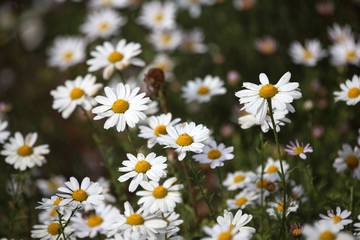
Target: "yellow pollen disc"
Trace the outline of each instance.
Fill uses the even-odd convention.
[[[238,175],[234,177],[234,182],[240,182],[244,180],[245,178],[245,177],[241,175]]]
[[[164,64],[159,64],[157,67],[160,69],[165,72],[167,68],[168,67]]]
[[[231,233],[229,232],[223,232],[219,234],[218,239],[219,240],[231,240],[232,238]]]
[[[348,93],[348,97],[351,98],[357,98],[360,94],[360,89],[355,87],[350,89],[349,89]]]
[[[63,57],[64,61],[68,62],[69,61],[72,59],[73,55],[73,53],[71,52],[65,52],[63,55]]]
[[[277,94],[277,92],[278,92],[276,87],[275,87],[271,84],[266,84],[268,85],[264,85],[259,91],[259,95],[264,98],[271,98]]]
[[[93,216],[89,217],[88,222],[88,226],[90,227],[94,227],[100,225],[103,221],[103,219],[99,216],[95,215],[97,216]]]
[[[164,198],[167,194],[167,189],[162,186],[160,186],[156,187],[153,191],[153,193],[152,193],[155,198]]]
[[[104,23],[99,24],[99,26],[98,26],[100,31],[104,31],[108,29],[109,28],[109,24],[106,22],[102,22]]]
[[[267,191],[271,192],[275,190],[276,187],[274,183],[271,182],[266,185],[265,186]]]
[[[118,62],[116,61],[120,61],[122,60],[124,56],[119,52],[115,51],[113,52],[109,55],[108,60],[113,63]]]
[[[295,155],[296,154],[300,154],[303,153],[304,149],[303,147],[299,146],[300,147],[296,147],[294,150]]]
[[[336,234],[335,236],[332,232],[328,231],[326,231],[322,233],[321,234],[319,238],[321,240],[335,240],[336,238]]]
[[[346,55],[346,59],[349,60],[351,60],[355,58],[356,56],[356,52],[354,51],[349,51]]]
[[[359,163],[358,158],[352,155],[348,156],[345,160],[345,162],[348,168],[349,167],[350,169],[354,169],[358,167]]]
[[[144,220],[141,215],[137,214],[133,214],[128,217],[127,218],[126,223],[130,225],[142,225],[144,222]]]
[[[277,168],[275,165],[271,165],[270,167],[269,165],[267,172],[269,173],[273,173],[277,172],[278,169]]]
[[[54,217],[57,213],[57,211],[53,209],[50,213],[50,216]]]
[[[279,203],[277,207],[278,211],[283,211],[283,209],[284,203],[282,202],[280,203]]]
[[[163,135],[167,134],[166,127],[165,125],[159,125],[159,127],[158,125],[154,131],[155,135],[158,136],[160,135],[158,134],[163,134]]]
[[[230,225],[229,228],[229,232],[231,232],[235,226],[234,225]]]
[[[268,184],[268,180],[264,179],[261,183],[261,180],[257,182],[257,186],[258,188],[262,188],[266,186]]]
[[[126,101],[122,99],[117,99],[119,100],[115,101],[112,107],[113,112],[116,113],[125,113],[129,108],[129,103]]]
[[[168,34],[163,34],[161,37],[161,41],[166,44],[167,43],[169,43],[171,39],[171,36]]]
[[[197,93],[200,95],[204,95],[208,93],[209,93],[209,88],[205,87],[206,86],[202,86],[198,89]]]
[[[244,197],[240,197],[242,198],[238,198],[236,201],[236,204],[239,206],[241,206],[247,202],[247,199]]]
[[[159,13],[154,17],[155,21],[159,22],[163,20],[163,14]]]
[[[20,147],[17,151],[18,155],[23,156],[21,157],[25,157],[31,155],[33,153],[33,149],[30,147],[26,145],[24,145]]]
[[[312,58],[312,56],[311,52],[310,52],[307,50],[306,49],[303,53],[303,57],[306,59],[308,59]]]
[[[59,204],[63,199],[59,198],[55,200],[53,204],[53,205],[58,206]]]
[[[176,143],[181,146],[187,146],[193,143],[193,141],[192,137],[187,134],[182,134],[177,138]]]
[[[151,167],[151,166],[147,161],[143,160],[141,161],[139,161],[135,166],[135,171],[139,173],[144,173],[148,171]]]
[[[71,99],[75,100],[76,99],[80,98],[84,95],[84,91],[80,88],[75,87],[71,92],[70,95]]]
[[[48,232],[52,235],[58,235],[59,231],[58,231],[60,226],[59,225],[58,223],[53,223],[49,225],[48,228]]]
[[[88,197],[87,193],[83,190],[82,189],[78,189],[74,191],[72,195],[72,198],[77,201],[81,202],[86,200]]]
[[[292,200],[296,200],[298,196],[294,193],[291,193],[291,196]]]
[[[221,157],[221,153],[220,151],[216,149],[213,149],[209,151],[207,155],[209,159],[213,159],[211,160],[217,159]]]
[[[339,223],[337,222],[341,221],[341,217],[340,217],[336,215],[330,218],[336,223]]]
[[[297,237],[301,235],[301,230],[299,229],[295,229],[292,231],[292,235],[295,237]]]

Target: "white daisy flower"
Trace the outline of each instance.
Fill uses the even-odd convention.
[[[64,199],[58,196],[51,196],[51,198],[42,198],[42,201],[37,203],[39,203],[39,206],[36,207],[36,209],[55,210],[59,211],[61,214],[65,215],[64,213],[68,210],[70,210],[64,205],[60,206],[59,203]]]
[[[347,64],[352,64],[358,66],[360,62],[360,44],[356,43],[353,39],[350,39],[343,42],[334,44],[330,48],[331,58],[330,62],[335,66],[343,66]]]
[[[237,171],[233,173],[228,173],[227,176],[223,182],[223,186],[225,186],[226,187],[228,191],[233,191],[235,190],[244,188],[251,180],[250,174],[251,175],[254,173],[250,172]]]
[[[274,191],[278,190],[278,182],[270,180],[268,176],[264,174],[262,181],[261,178],[260,174],[257,175],[256,174],[252,182],[249,183],[243,191],[254,191],[260,196],[262,188],[264,190],[263,193],[263,197],[265,198],[270,195],[270,193],[274,192]]]
[[[342,240],[354,240],[354,238],[351,234],[342,232],[339,232],[341,228],[341,225],[334,224],[333,222],[326,221],[324,222],[316,222],[312,225],[306,224],[303,229],[302,235],[304,236],[306,240],[316,240],[323,239]]]
[[[188,9],[189,13],[192,18],[198,18],[201,14],[201,5],[212,5],[216,2],[213,0],[177,0],[179,7],[183,8],[184,9]]]
[[[192,31],[183,33],[183,36],[182,43],[180,46],[180,48],[184,51],[194,53],[205,53],[208,49],[208,47],[204,44],[203,43],[204,39],[204,35],[202,31],[203,30],[196,28],[198,29],[193,29]],[[190,0],[185,0],[188,1]]]
[[[304,189],[302,185],[296,185],[295,181],[291,181],[291,198],[293,201],[306,202],[308,199],[305,193]]]
[[[173,126],[177,124],[181,121],[179,118],[172,120],[172,116],[171,112],[166,114],[162,114],[158,116],[151,116],[148,121],[148,126],[139,126],[140,132],[139,137],[146,139],[148,139],[147,147],[150,149],[158,142],[157,140],[160,134],[162,135],[166,135],[167,134],[166,127],[169,126]]]
[[[280,160],[275,160],[270,157],[269,157],[264,168],[264,177],[269,180],[273,182],[276,181],[280,181],[280,177],[278,173],[279,172],[281,172]],[[287,162],[283,161],[283,168],[285,175],[289,167],[289,166]],[[260,175],[261,172],[261,166],[259,166],[257,170]]]
[[[128,172],[117,179],[121,182],[124,182],[131,178],[133,180],[130,182],[129,189],[130,192],[134,192],[142,181],[148,181],[149,178],[154,181],[158,181],[162,178],[166,177],[167,172],[166,171],[167,166],[166,161],[167,161],[166,157],[160,156],[156,157],[156,153],[150,153],[145,157],[142,153],[138,153],[137,157],[129,153],[125,156],[129,159],[121,162],[126,167],[120,167],[119,170],[121,172]]]
[[[105,234],[108,229],[111,225],[115,223],[116,217],[120,216],[120,211],[116,208],[110,205],[106,205],[102,203],[94,208],[93,213],[89,214],[85,214],[78,212],[75,215],[72,219],[72,226],[75,231],[75,236],[82,238],[87,237],[94,238],[98,234]]]
[[[86,35],[90,40],[95,40],[93,39],[100,38],[106,39],[111,36],[119,33],[119,28],[123,26],[126,22],[124,18],[120,16],[117,12],[109,8],[107,8],[92,12],[88,15],[84,24],[80,26],[80,31]]]
[[[177,177],[167,179],[161,186],[159,182],[153,181],[148,182],[144,181],[140,184],[145,191],[139,191],[135,194],[142,197],[136,202],[144,208],[144,209],[148,209],[149,213],[153,213],[159,210],[163,213],[173,212],[175,208],[177,203],[181,203],[182,201],[181,195],[179,191],[183,188],[182,184],[172,185],[177,181]]]
[[[124,8],[128,7],[131,3],[131,1],[129,0],[90,0],[88,4],[89,7],[93,9],[110,8]]]
[[[53,67],[57,67],[61,70],[64,70],[71,66],[75,65],[84,61],[85,57],[85,50],[86,44],[83,38],[75,37],[57,37],[54,42],[53,46],[48,50],[48,55],[49,57],[48,61],[48,65]]]
[[[336,23],[335,22],[332,28],[329,27],[328,30],[328,34],[330,39],[335,43],[341,43],[354,38],[352,31],[349,25],[342,26],[342,27],[340,26]]]
[[[46,209],[42,211],[38,214],[38,216],[39,222],[44,223],[42,222],[54,221],[58,220],[58,212],[54,209]]]
[[[212,96],[221,95],[225,94],[226,92],[226,88],[224,88],[224,82],[218,77],[217,76],[213,77],[209,75],[208,75],[203,79],[199,78],[195,78],[195,80],[193,80],[187,81],[187,85],[183,87],[182,88],[182,97],[185,98],[186,102],[188,103],[192,101],[197,101],[201,103],[210,101]]]
[[[66,181],[65,177],[61,175],[56,175],[58,176],[54,176],[49,179],[40,179],[36,180],[36,185],[39,189],[42,194],[46,196],[51,196],[55,194],[57,189],[62,186],[65,182]]]
[[[338,151],[338,156],[333,164],[334,167],[338,173],[343,171],[348,168],[349,168],[353,177],[355,178],[355,177],[360,180],[360,166],[359,162],[360,156],[360,149],[356,146],[355,145],[354,149],[348,144],[343,144],[342,148],[343,149]]]
[[[351,214],[351,212],[347,210],[341,211],[341,208],[339,207],[336,208],[336,212],[335,214],[333,210],[328,210],[327,212],[327,216],[323,214],[320,214],[320,217],[323,219],[319,221],[321,222],[324,221],[329,221],[342,226],[341,230],[342,229],[347,225],[353,222],[351,219],[347,219]]]
[[[346,104],[350,106],[355,105],[360,101],[360,81],[359,76],[355,75],[354,75],[351,80],[347,79],[345,83],[341,83],[340,85],[341,91],[338,91],[334,92],[335,98],[335,102],[340,101],[346,101]]]
[[[235,95],[240,98],[240,104],[244,104],[243,109],[250,113],[256,114],[256,118],[259,122],[264,120],[266,116],[268,109],[268,104],[267,99],[271,99],[272,107],[279,110],[283,110],[287,109],[291,112],[294,112],[295,110],[290,103],[295,99],[299,99],[302,95],[298,87],[300,83],[294,82],[289,82],[291,76],[290,72],[286,72],[280,79],[277,84],[273,85],[269,83],[268,77],[263,73],[260,74],[259,77],[261,84],[257,85],[249,82],[246,82],[242,85],[247,89],[238,91]]]
[[[284,126],[287,123],[291,123],[291,120],[285,117],[288,113],[288,110],[281,110],[273,109],[273,116],[275,124],[275,128],[276,132],[280,132],[280,126]],[[265,120],[260,123],[261,127],[261,130],[265,133],[269,131],[271,129],[273,129],[273,126],[269,111],[267,113],[265,119]]]
[[[182,240],[184,239],[180,236],[175,235],[180,231],[180,228],[178,226],[182,224],[184,221],[181,219],[179,219],[180,216],[181,215],[175,212],[170,212],[172,213],[164,213],[164,218],[163,218],[167,223],[166,229],[166,233],[159,234],[158,239],[165,240],[169,240],[167,239],[174,240]]]
[[[142,211],[145,209],[141,208],[135,212],[131,206],[129,202],[124,202],[124,215],[121,215],[117,218],[115,220],[116,223],[109,227],[107,236],[110,237],[118,233],[122,233],[125,239],[145,239],[156,240],[156,233],[164,233],[166,229],[167,222],[162,219],[160,212],[154,213],[156,214],[151,214],[147,211]]]
[[[19,169],[22,171],[26,170],[26,168],[31,168],[35,166],[41,166],[47,161],[43,155],[48,154],[50,152],[48,144],[40,145],[35,147],[34,145],[37,139],[37,133],[31,133],[27,134],[25,139],[20,132],[16,132],[14,137],[9,138],[10,143],[6,143],[3,147],[4,148],[1,152],[1,155],[6,156],[5,161],[7,163],[14,166],[15,169]]]
[[[276,202],[270,202],[269,201],[268,206],[271,207],[266,210],[270,217],[271,216],[275,217],[279,216],[282,216],[282,212],[284,211],[284,203],[280,200],[276,200]],[[287,201],[288,206],[287,206],[285,215],[287,216],[292,212],[296,212],[298,208],[298,203],[295,201]]]
[[[145,64],[142,60],[134,57],[141,53],[141,45],[138,43],[129,42],[131,43],[126,43],[126,40],[122,39],[117,43],[115,47],[109,42],[106,42],[102,45],[96,46],[95,51],[93,51],[89,54],[93,57],[86,62],[89,66],[88,71],[91,72],[97,71],[104,68],[103,74],[103,78],[107,80],[111,77],[113,73],[115,68],[120,71],[124,69],[130,65],[140,66],[144,66]]]
[[[222,143],[221,142],[218,146],[215,141],[211,141],[209,145],[205,146],[202,150],[202,153],[198,154],[194,154],[193,157],[196,161],[202,164],[210,164],[210,167],[213,169],[217,167],[220,167],[224,165],[224,161],[233,159],[234,157],[233,153],[231,153],[235,150],[233,146],[229,147],[224,147],[226,146]]]
[[[60,225],[58,222],[52,221],[54,222],[45,222],[44,224],[38,225],[34,225],[32,230],[31,231],[31,238],[38,238],[42,240],[67,240],[75,239],[74,236],[70,236],[71,233],[72,235],[73,230],[71,226],[67,226],[64,230],[64,232],[66,239],[64,239],[62,234],[61,231]]]
[[[97,205],[101,204],[105,197],[101,194],[103,190],[97,182],[91,182],[89,178],[85,177],[82,181],[80,186],[76,178],[70,176],[70,181],[64,183],[66,187],[61,187],[57,190],[60,192],[56,195],[64,199],[58,204],[61,206],[69,205],[70,208],[75,208],[91,206]]]
[[[246,225],[252,220],[253,216],[249,214],[242,213],[242,210],[238,210],[234,217],[232,213],[225,209],[224,212],[224,216],[218,216],[217,219],[217,223],[222,226],[228,227],[228,229],[234,228],[237,230],[235,231],[243,232],[247,232],[251,235],[255,233],[256,232],[255,228],[251,227],[245,226]]]
[[[355,223],[353,224],[354,228],[354,231],[357,232],[353,235],[358,236],[360,236],[360,222]],[[359,216],[358,214],[357,219],[360,220],[360,215]]]
[[[227,205],[229,210],[238,209],[244,209],[245,207],[254,205],[256,201],[260,198],[260,195],[256,192],[258,191],[250,191],[246,189],[245,189],[236,195],[234,199],[228,199],[227,201]]]
[[[169,126],[166,128],[168,135],[160,135],[158,138],[159,143],[166,146],[164,148],[175,148],[175,150],[178,154],[178,158],[181,162],[185,158],[187,150],[196,153],[200,153],[204,146],[203,142],[209,138],[209,129],[201,124],[197,125],[193,122],[189,123],[185,123],[174,126]]]
[[[320,41],[316,39],[312,40],[307,40],[305,41],[305,45],[304,47],[298,42],[297,41],[291,44],[289,51],[290,56],[291,56],[294,63],[296,64],[300,64],[311,67],[315,66],[319,60],[326,56],[326,51],[322,49],[322,47]]]
[[[272,37],[270,36],[267,36],[260,38],[255,41],[255,46],[256,50],[265,55],[270,55],[274,54],[277,50],[278,48],[278,44],[276,40]]]
[[[170,2],[161,3],[160,1],[151,1],[153,2],[143,3],[140,15],[138,19],[139,24],[143,25],[148,28],[153,30],[158,29],[170,29],[174,27],[175,27],[176,23],[175,21],[176,7],[174,3]]]
[[[181,44],[182,40],[182,34],[179,30],[175,29],[164,29],[162,30],[156,30],[151,33],[149,37],[149,41],[153,46],[156,51],[173,51]]]
[[[92,107],[96,105],[96,102],[93,97],[102,87],[102,84],[98,83],[95,83],[97,77],[88,74],[84,77],[79,76],[72,80],[67,80],[64,85],[59,86],[54,90],[49,93],[54,97],[54,101],[52,107],[60,113],[62,113],[62,118],[66,119],[70,116],[77,106],[81,106],[88,111],[92,109]]]
[[[6,141],[10,134],[10,132],[5,130],[7,128],[8,124],[8,122],[0,119],[0,143],[2,144]]]
[[[93,107],[92,113],[97,114],[94,118],[94,120],[99,120],[104,118],[108,118],[104,125],[104,129],[108,129],[115,126],[118,132],[124,131],[127,124],[130,128],[134,128],[139,121],[146,118],[144,111],[148,109],[147,103],[151,100],[147,97],[144,97],[146,93],[142,93],[138,94],[140,88],[131,89],[128,84],[119,83],[115,89],[108,87],[103,88],[107,97],[99,96],[95,97],[95,100],[102,106]]]
[[[230,229],[226,226],[223,226],[216,224],[211,228],[207,226],[204,227],[204,231],[208,236],[209,237],[201,238],[201,240],[217,240],[222,239],[241,240],[248,240],[252,238],[252,234],[250,234],[246,231],[242,232],[237,231],[236,228]]]
[[[104,200],[107,202],[111,202],[112,203],[116,202],[116,198],[111,194],[111,185],[110,180],[105,179],[104,177],[101,177],[96,180],[103,189],[102,195],[104,196]]]
[[[164,72],[165,78],[166,81],[170,81],[173,79],[174,75],[173,71],[175,66],[175,63],[173,59],[169,57],[169,55],[164,53],[160,53],[156,55],[155,56],[153,60],[148,66],[145,70],[141,75],[142,76],[144,76],[147,71],[151,68],[159,68]]]

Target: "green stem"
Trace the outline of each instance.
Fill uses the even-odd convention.
[[[130,134],[130,130],[128,126],[126,126],[127,134],[128,139],[132,147],[136,157],[137,154],[137,151],[132,141]]]
[[[263,186],[264,167],[265,159],[265,146],[263,138],[263,134],[261,131],[260,135],[261,147],[261,183]],[[260,194],[261,192],[261,215],[260,226],[260,230],[261,234],[262,234],[264,226],[264,191],[264,187],[261,187]]]
[[[308,182],[310,182],[311,187],[316,196],[315,197],[318,195],[317,189],[315,187],[313,183],[313,179],[307,167],[304,162],[306,160],[300,160],[306,175],[308,179]]]
[[[354,197],[354,188],[355,178],[352,178],[350,190],[350,196],[349,207],[349,211],[352,211],[353,207]]]
[[[188,171],[188,167],[185,161],[181,161],[182,167],[183,165],[183,169],[185,176],[186,180],[189,191],[188,192],[191,203],[193,207],[194,215],[194,221],[195,225],[197,225],[198,219],[196,204],[196,199],[195,201],[193,186],[192,186]]]
[[[219,179],[219,184],[221,196],[221,200],[222,204],[224,200],[224,195],[223,184],[222,184],[223,182],[221,174],[219,167],[216,167],[217,174]]]

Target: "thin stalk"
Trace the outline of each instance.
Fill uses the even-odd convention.
[[[223,204],[224,197],[224,193],[223,186],[222,182],[223,182],[221,174],[219,167],[216,167],[217,174],[219,179],[219,183],[221,196],[221,201]]]
[[[313,179],[307,167],[304,162],[304,160],[300,160],[302,164],[302,166],[304,169],[306,175],[308,179],[308,182],[310,182],[311,187],[316,196],[318,195],[317,190],[314,185],[313,183]]]
[[[263,185],[264,167],[265,157],[265,145],[263,139],[263,134],[261,131],[260,135],[261,147],[261,177],[260,182],[261,180],[261,185]],[[261,192],[261,214],[260,227],[261,235],[264,228],[264,192],[264,187],[261,187],[260,194]]]
[[[158,94],[158,98],[160,103],[160,105],[162,109],[165,114],[169,112],[168,111],[166,100],[163,92],[161,88]]]
[[[195,216],[194,221],[195,225],[197,225],[198,219],[196,204],[196,200],[195,200],[193,187],[190,179],[188,171],[188,167],[185,161],[181,161],[185,175],[186,180],[188,188],[189,188],[189,196],[191,203],[193,207],[194,215]]]
[[[126,126],[127,134],[128,139],[132,147],[135,154],[136,155],[137,155],[137,151],[133,143],[130,135],[130,131],[128,126]]]
[[[355,178],[352,178],[350,190],[350,196],[349,207],[349,211],[352,211],[353,207],[354,197],[354,192]]]

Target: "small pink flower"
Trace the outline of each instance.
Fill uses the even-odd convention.
[[[298,156],[302,159],[306,159],[306,157],[305,153],[309,152],[313,152],[313,150],[309,143],[305,147],[303,143],[299,144],[299,141],[296,139],[295,143],[291,141],[290,140],[290,145],[286,145],[285,151],[290,155],[293,156],[300,155]]]
[[[291,225],[290,231],[293,237],[297,238],[301,237],[302,231],[303,231],[303,227],[299,224],[293,223],[295,224]]]

